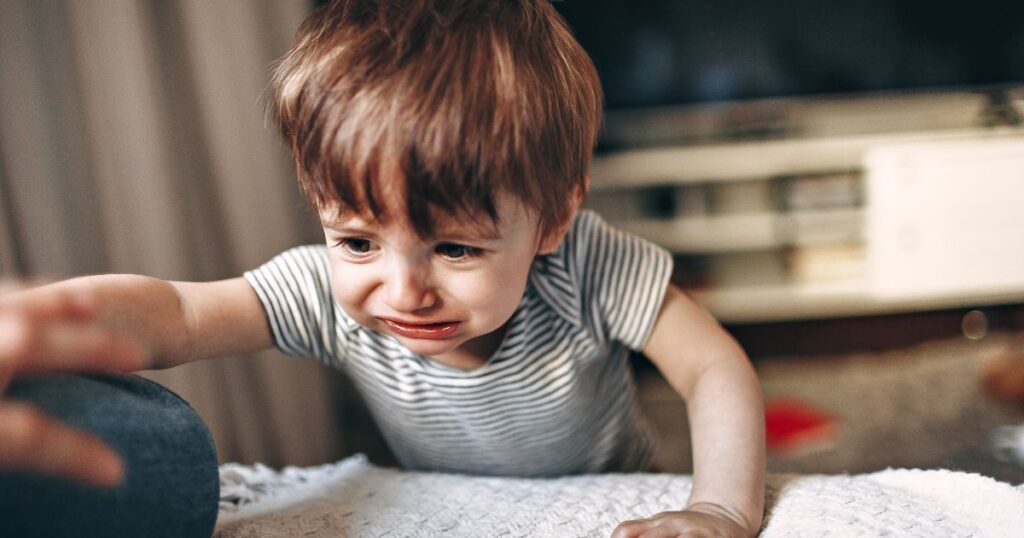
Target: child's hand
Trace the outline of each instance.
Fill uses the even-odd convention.
[[[755,535],[757,531],[748,531],[743,525],[741,520],[722,507],[709,503],[700,503],[689,506],[686,510],[663,512],[642,520],[634,520],[621,523],[613,532],[611,538],[665,538],[682,536],[704,537],[730,537],[745,538]]]
[[[16,377],[65,372],[126,372],[143,367],[143,350],[138,344],[113,333],[96,323],[96,307],[89,297],[63,290],[14,291],[14,285],[7,283],[0,290],[0,440],[0,471],[25,471],[52,474],[95,485],[113,485],[119,482],[123,471],[118,457],[111,449],[92,436],[74,430],[48,417],[29,405],[12,401],[3,397],[6,386]]]

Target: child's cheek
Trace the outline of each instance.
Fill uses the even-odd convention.
[[[334,269],[332,273],[331,284],[331,292],[334,299],[348,315],[359,323],[365,325],[368,318],[373,317],[368,311],[368,303],[372,290],[365,279],[360,278],[358,272],[346,271],[341,271]]]
[[[458,297],[462,305],[474,311],[477,316],[495,321],[500,324],[508,319],[521,301],[525,288],[528,270],[508,270],[513,268],[506,265],[503,271],[497,269],[457,280],[453,285],[452,295]]]

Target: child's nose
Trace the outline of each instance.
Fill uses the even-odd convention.
[[[429,284],[429,279],[425,269],[410,265],[404,265],[393,270],[385,283],[384,302],[391,308],[398,312],[412,312],[434,306],[438,297]]]

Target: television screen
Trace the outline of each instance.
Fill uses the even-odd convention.
[[[977,0],[970,2],[937,2],[933,0],[862,0],[848,1],[806,0],[767,2],[748,0],[565,0],[553,2],[592,57],[602,77],[608,109],[644,107],[789,96],[857,93],[890,90],[931,90],[1011,84],[1024,80],[1024,0]]]

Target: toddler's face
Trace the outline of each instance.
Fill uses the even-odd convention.
[[[515,311],[523,295],[530,267],[539,249],[536,217],[510,198],[498,199],[499,224],[493,229],[472,222],[439,222],[433,238],[421,239],[405,222],[394,219],[386,225],[354,216],[338,215],[336,211],[321,213],[331,266],[331,284],[334,297],[349,316],[365,327],[391,335],[415,353],[454,363],[464,363],[466,358],[485,359],[499,343],[502,328]]]

